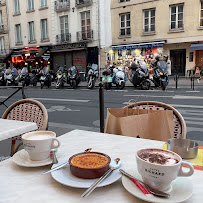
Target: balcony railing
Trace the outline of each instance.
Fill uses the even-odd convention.
[[[94,0],[75,0],[75,6],[78,7],[82,7],[92,5],[93,1]]]
[[[55,1],[55,11],[57,12],[66,11],[70,10],[70,0],[69,0],[65,2],[63,2]]]
[[[65,33],[67,34],[62,34],[56,35],[56,40],[57,44],[70,43],[71,41],[71,34],[69,33]]]
[[[93,40],[93,30],[88,30],[86,31],[81,31],[77,32],[77,41],[89,41]]]

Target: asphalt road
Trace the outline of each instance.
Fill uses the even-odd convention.
[[[25,87],[25,94],[27,98],[33,98],[43,103],[48,110],[49,118],[49,129],[55,131],[58,136],[73,129],[81,129],[95,131],[99,131],[99,92],[98,87],[89,91],[84,84],[73,90],[68,87],[58,90],[53,87],[49,89],[45,88],[41,90],[39,87]],[[130,99],[135,99],[140,95],[146,96],[149,101],[160,101],[172,105],[182,114],[186,121],[187,127],[187,138],[197,140],[203,146],[203,107],[202,103],[203,99],[203,86],[199,86],[195,88],[195,91],[192,91],[189,86],[183,85],[177,91],[172,84],[165,92],[159,89],[150,90],[146,91],[135,88],[131,86],[126,87],[124,90],[117,90],[115,87],[110,90],[104,90],[104,102],[105,116],[107,108],[120,108],[126,105]],[[1,142],[0,143],[0,156],[5,156],[9,155],[10,145],[10,140],[6,140]],[[4,100],[7,96],[14,91],[11,89],[0,89],[0,101]],[[19,92],[5,103],[9,105],[22,98],[21,93]],[[0,107],[0,114],[2,115],[6,108],[2,104]],[[140,97],[139,100],[146,100],[146,97]]]

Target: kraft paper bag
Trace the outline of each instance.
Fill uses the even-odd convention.
[[[139,109],[121,108],[123,109],[115,108],[108,108],[107,111],[107,115],[105,127],[105,133],[121,135],[134,137],[138,137],[142,138],[155,140],[166,141],[174,136],[174,132],[173,113],[171,110],[155,110]]]

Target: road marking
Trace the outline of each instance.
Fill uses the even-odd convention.
[[[128,90],[114,90],[112,91],[119,92],[128,92]]]
[[[69,111],[73,112],[77,111],[77,112],[81,110],[75,110],[68,108],[67,108],[64,106],[52,106],[48,109],[46,110],[49,112],[53,112],[57,111],[64,112],[71,112]]]
[[[190,117],[184,116],[184,119],[187,120],[199,121],[203,121],[203,118],[199,117],[191,117],[193,116]],[[201,122],[201,124],[202,126],[203,122]]]
[[[33,99],[45,101],[61,101],[65,102],[63,101],[68,102],[79,102],[86,103],[90,101],[91,100],[81,100],[67,99],[60,99],[46,98],[31,98],[29,99]]]
[[[180,95],[176,95],[172,98],[175,99],[203,99],[203,97],[199,96],[188,96]]]
[[[166,91],[160,90],[135,90],[133,91],[140,92],[175,92],[171,90],[164,90]]]
[[[201,91],[186,91],[186,92],[190,93],[194,93],[192,92],[197,93]]]
[[[89,91],[91,89],[80,89],[83,91]]]
[[[202,132],[203,132],[203,128],[189,127],[187,127],[187,132],[195,131]]]
[[[149,95],[144,95],[147,97],[156,97],[154,98],[158,97],[163,98],[168,97],[169,98],[173,98],[173,96],[163,96]],[[125,97],[136,97],[141,96],[143,95],[122,95]]]

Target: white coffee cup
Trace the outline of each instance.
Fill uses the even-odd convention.
[[[33,131],[35,132],[30,132],[23,135],[22,134],[22,139],[24,148],[28,153],[31,160],[35,161],[39,161],[44,160],[49,158],[51,149],[55,149],[59,147],[60,147],[60,141],[56,138],[56,134],[54,132],[50,131]]]
[[[144,182],[152,188],[155,189],[162,191],[165,191],[170,188],[171,182],[177,178],[179,176],[190,176],[194,173],[194,169],[192,165],[189,163],[184,161],[183,162],[181,157],[177,154],[171,151],[162,149],[155,149],[152,148],[148,149],[142,149],[136,152],[137,167],[138,171],[141,175]],[[189,172],[183,171],[183,166],[185,166],[189,168]],[[156,154],[157,155],[152,155],[152,154]]]

